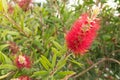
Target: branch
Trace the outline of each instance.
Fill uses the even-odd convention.
[[[115,53],[120,52],[120,49],[116,50],[115,50],[111,52],[112,54]]]
[[[68,75],[63,78],[62,80],[67,80],[72,76],[76,73],[74,73],[69,75]]]
[[[19,25],[10,17],[6,14],[7,15],[4,15],[12,24],[16,26],[15,28],[21,33],[27,37],[29,37],[29,35],[25,33],[27,32],[23,31],[23,30],[20,25]]]
[[[84,70],[78,74],[73,77],[74,79],[84,74],[90,70],[97,65],[105,61],[112,61],[118,63],[120,66],[120,61],[117,60],[112,58],[102,58],[102,59],[94,64],[88,68]]]
[[[11,72],[8,73],[4,75],[0,76],[0,80],[5,78],[11,75],[13,73]]]
[[[54,69],[51,71],[50,76],[52,76],[57,72],[59,65],[58,67],[58,63],[57,63]],[[65,53],[62,60],[66,60],[71,54]]]

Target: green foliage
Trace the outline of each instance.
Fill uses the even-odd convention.
[[[2,45],[0,46],[0,50],[1,52],[4,48],[10,46],[7,44]]]
[[[43,66],[46,70],[49,70],[50,67],[52,67],[52,65],[46,57],[42,56],[41,55],[40,61]]]
[[[16,66],[15,66],[8,64],[1,64],[0,67],[0,69],[5,69],[12,70],[16,70],[17,69]]]
[[[6,13],[8,8],[7,1],[6,0],[0,0],[0,11],[5,11]]]
[[[12,64],[12,63],[11,59],[1,52],[0,53],[0,61],[1,63],[5,63]]]
[[[49,72],[44,70],[42,70],[40,71],[34,72],[32,76],[33,77],[41,78],[44,79],[48,76]]]
[[[72,71],[60,71],[60,73],[59,71],[57,75],[55,75],[56,79],[63,79],[65,76],[70,75],[75,73]]]

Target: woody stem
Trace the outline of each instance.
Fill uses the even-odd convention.
[[[78,76],[79,77],[87,72],[93,68],[97,65],[105,61],[112,61],[118,63],[120,66],[120,61],[117,60],[112,58],[102,58],[102,59],[94,64],[88,68],[84,70],[78,74],[73,77],[75,80]]]

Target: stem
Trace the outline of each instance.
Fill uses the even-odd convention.
[[[51,70],[50,76],[53,76],[57,71],[59,66],[58,65],[57,63],[55,67],[52,71]],[[63,57],[63,58],[60,59],[65,60],[71,55],[71,54],[66,53]]]
[[[5,78],[11,75],[13,73],[11,72],[8,73],[4,75],[0,76],[0,80]]]
[[[120,61],[117,60],[112,58],[102,58],[102,59],[94,64],[88,68],[84,70],[78,74],[73,77],[74,79],[84,74],[90,70],[97,65],[105,61],[112,61],[118,63],[120,66]]]
[[[63,16],[61,14],[60,8],[56,0],[55,1],[55,5],[54,5],[56,9],[58,12],[58,16],[59,16],[61,20],[60,20],[63,27],[64,28],[62,28],[64,33],[67,33],[65,25],[63,21]],[[65,3],[64,4],[65,6]]]
[[[63,78],[62,80],[67,80],[72,76],[76,73],[74,73],[69,75],[68,75]]]
[[[27,37],[29,37],[29,35],[24,32],[26,31],[23,31],[23,30],[19,24],[18,24],[10,17],[9,16],[7,13],[6,15],[4,15],[8,20],[16,26],[15,28],[21,33]]]
[[[56,73],[57,69],[57,66],[51,71],[50,76],[52,76]]]
[[[120,52],[120,49],[116,50],[115,50],[111,52],[111,54],[115,53]]]

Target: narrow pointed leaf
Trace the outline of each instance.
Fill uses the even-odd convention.
[[[4,48],[9,46],[9,44],[3,44],[5,45],[0,45],[0,50],[1,52]]]
[[[0,53],[0,62],[5,63],[12,64],[12,63],[11,59],[1,52]]]
[[[15,70],[17,69],[17,67],[13,65],[7,64],[1,64],[0,67],[0,69],[4,69]]]
[[[34,72],[32,76],[33,77],[37,77],[41,78],[45,77],[50,73],[48,71],[42,70],[40,71]]]

